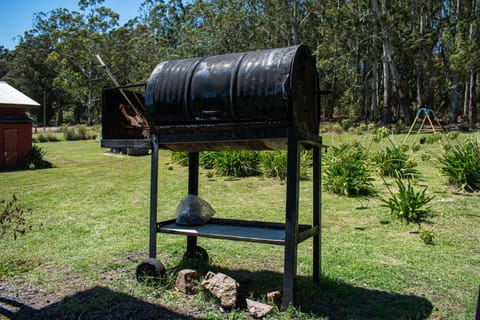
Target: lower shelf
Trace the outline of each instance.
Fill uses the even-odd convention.
[[[210,220],[207,224],[198,226],[181,226],[176,224],[174,219],[157,223],[157,232],[183,235],[243,241],[281,245],[285,245],[285,224],[281,223],[240,220],[222,219],[215,218]],[[304,225],[299,225],[297,239],[298,243],[310,237],[318,234],[319,230],[318,226]]]

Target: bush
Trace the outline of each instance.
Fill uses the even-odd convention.
[[[27,223],[26,214],[33,214],[33,209],[29,208],[26,209],[21,207],[18,203],[18,199],[14,193],[11,200],[6,200],[0,199],[0,238],[5,237],[11,233],[16,241],[18,235],[23,236],[27,231],[32,230],[32,226]]]
[[[434,245],[435,243],[435,233],[433,229],[422,229],[420,232],[420,239],[427,245]]]
[[[324,186],[329,191],[337,194],[350,196],[369,195],[375,192],[372,182],[371,172],[365,148],[357,142],[352,144],[342,144],[337,147],[332,147],[323,159],[324,171]]]
[[[441,174],[448,177],[449,183],[469,192],[472,192],[480,190],[480,148],[478,143],[471,139],[461,143],[451,144],[450,146],[439,159],[440,165],[440,170]]]
[[[286,178],[287,170],[287,153],[284,151],[268,151],[262,153],[261,159],[263,172],[265,176],[270,177],[277,177],[283,180]]]
[[[348,118],[344,118],[346,119],[342,119],[340,123],[342,128],[343,128],[344,131],[348,131],[349,129],[353,127],[353,123],[352,119]]]
[[[33,145],[32,149],[27,157],[25,161],[25,167],[31,169],[41,169],[48,168],[52,167],[52,164],[48,161],[43,159],[46,153],[42,148],[41,148],[36,145]]]
[[[403,149],[395,146],[391,148],[387,147],[383,150],[377,152],[373,155],[372,160],[377,166],[379,170],[379,174],[382,176],[386,176],[395,177],[399,172],[402,177],[412,176],[416,176],[420,173],[415,168],[417,165],[417,163],[411,160],[409,154]]]
[[[183,152],[172,152],[171,154],[171,158],[173,163],[178,164],[184,166],[188,166],[189,160],[189,153],[187,152]]]
[[[259,152],[253,151],[223,151],[215,153],[214,168],[216,173],[220,175],[238,177],[253,176],[258,175],[262,172],[259,170],[260,158]]]
[[[95,139],[98,135],[94,132],[89,132],[88,128],[84,125],[79,125],[71,127],[65,126],[62,127],[62,131],[66,140],[68,141],[75,140],[80,140]]]
[[[419,225],[427,219],[430,215],[430,208],[425,206],[435,197],[426,195],[427,187],[420,191],[415,191],[410,178],[407,179],[407,184],[405,184],[399,175],[395,180],[398,188],[398,192],[394,193],[384,180],[390,194],[390,199],[379,198],[384,203],[383,206],[389,208],[392,216],[408,224],[411,223],[415,223]]]

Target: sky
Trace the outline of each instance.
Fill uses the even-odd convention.
[[[18,36],[20,36],[26,31],[32,29],[34,14],[40,12],[47,12],[59,8],[66,8],[70,10],[75,10],[79,11],[78,6],[78,0],[0,0],[0,45],[10,50],[14,49],[19,42]],[[103,5],[110,8],[121,16],[118,24],[122,25],[130,19],[137,16],[139,7],[143,0],[105,0]]]

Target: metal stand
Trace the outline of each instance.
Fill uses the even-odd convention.
[[[297,251],[299,243],[313,236],[313,281],[319,282],[321,274],[321,156],[320,152],[321,144],[321,138],[316,136],[305,139],[295,128],[289,128],[283,133],[283,137],[287,136],[287,179],[285,224],[240,220],[212,219],[207,225],[195,227],[176,226],[175,220],[157,222],[158,151],[159,143],[156,136],[152,135],[151,186],[150,213],[150,231],[149,258],[156,258],[157,233],[165,233],[187,235],[187,243],[186,256],[193,257],[204,249],[197,246],[197,236],[205,237],[284,245],[284,265],[283,288],[282,309],[286,309],[290,303],[295,303],[295,297],[297,270]],[[299,191],[300,169],[300,151],[302,145],[311,145],[313,150],[313,218],[312,225],[299,225]],[[199,152],[189,152],[188,194],[198,195],[199,175]],[[174,143],[175,137],[162,137],[163,141],[169,143]],[[243,139],[240,134],[238,139]]]

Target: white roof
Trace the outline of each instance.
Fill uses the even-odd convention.
[[[35,101],[14,88],[4,81],[0,81],[0,107],[7,105],[11,107],[37,107],[41,105]]]

